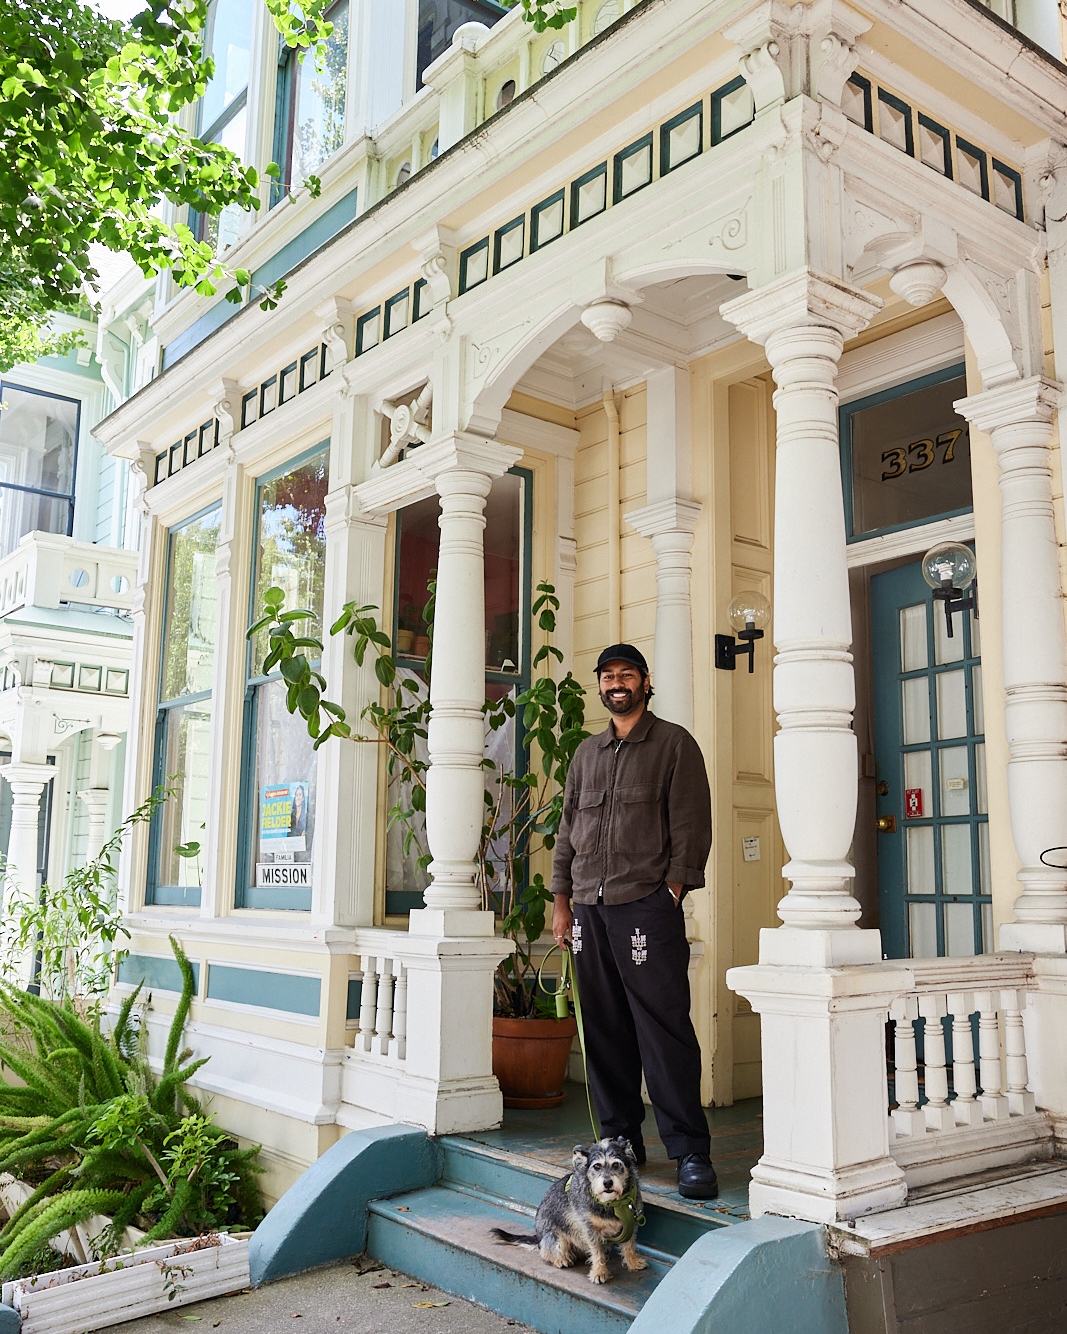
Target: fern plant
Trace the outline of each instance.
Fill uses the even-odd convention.
[[[83,1020],[70,1002],[62,1005],[0,983],[0,1009],[9,1033],[0,1039],[0,1064],[22,1083],[0,1083],[0,1171],[42,1178],[33,1193],[0,1230],[0,1280],[12,1277],[55,1236],[99,1214],[111,1215],[111,1227],[95,1242],[101,1254],[118,1250],[124,1230],[134,1221],[147,1228],[146,1242],[179,1235],[194,1235],[236,1222],[253,1223],[261,1215],[255,1181],[259,1148],[242,1149],[206,1116],[186,1084],[207,1058],[195,1059],[181,1041],[194,990],[194,969],[173,937],[171,943],[182,977],[182,990],[169,1030],[161,1073],[156,1077],[146,1056],[143,1026],[135,1028],[134,1017],[140,986],[125,999],[109,1032],[103,1033],[99,1014]]]

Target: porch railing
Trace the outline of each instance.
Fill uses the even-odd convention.
[[[0,618],[28,604],[43,608],[57,608],[65,604],[84,607],[131,610],[138,559],[137,552],[79,541],[65,535],[36,532],[24,536],[17,547],[0,562]]]

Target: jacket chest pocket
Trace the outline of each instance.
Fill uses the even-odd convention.
[[[602,813],[606,794],[605,790],[590,789],[580,792],[572,815],[570,835],[571,845],[576,853],[592,853],[596,847]]]
[[[627,848],[636,853],[659,854],[665,849],[667,837],[663,813],[660,787],[655,784],[636,784],[616,789],[616,842],[619,849]]]

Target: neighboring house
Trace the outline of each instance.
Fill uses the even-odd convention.
[[[8,859],[8,880],[28,888],[61,880],[67,869],[92,858],[122,818],[125,735],[128,727],[133,593],[138,558],[126,541],[137,530],[130,520],[129,464],[106,454],[91,432],[98,420],[122,401],[131,386],[105,384],[96,358],[97,325],[62,316],[62,328],[79,328],[87,345],[67,356],[11,369],[0,383],[0,773],[6,781],[0,794],[0,848]]]
[[[199,119],[261,168],[274,155],[296,193],[253,217],[226,217],[206,229],[258,286],[284,274],[288,291],[270,312],[157,286],[118,333],[136,391],[95,428],[110,457],[134,462],[141,490],[126,807],[175,774],[178,793],[154,828],[132,836],[123,874],[133,949],[117,988],[150,978],[161,1025],[177,980],[166,937],[179,937],[199,968],[189,1041],[212,1060],[198,1075],[224,1125],[263,1143],[271,1197],[349,1129],[405,1119],[436,1132],[492,1126],[502,1113],[490,1060],[491,974],[502,950],[472,883],[485,690],[522,689],[539,639],[529,614],[532,588],[548,579],[562,600],[560,648],[585,684],[604,643],[632,639],[651,656],[659,713],[693,727],[711,772],[715,833],[706,891],[690,898],[695,1023],[705,1052],[705,1100],[720,1106],[764,1090],[766,1151],[753,1179],[752,1208],[833,1221],[901,1200],[910,1185],[1067,1148],[1067,1091],[1058,1050],[1067,959],[1067,872],[1041,865],[1042,851],[1067,842],[1067,685],[1059,383],[1067,374],[1067,78],[1055,0],[1031,0],[1005,16],[971,0],[643,0],[581,0],[576,22],[542,34],[491,4],[351,0],[338,6],[327,74],[279,58],[277,36],[254,0],[214,0],[210,41],[218,70]],[[346,599],[382,607],[385,626],[407,632],[430,570],[438,571],[428,832],[435,860],[426,889],[388,846],[386,775],[377,748],[332,742],[316,752],[244,633],[272,583],[331,622]],[[982,618],[957,613],[951,639],[918,569],[923,553],[949,538],[976,550]],[[749,673],[712,667],[731,598],[750,589],[771,598],[774,620]],[[969,1098],[961,1039],[951,1108],[936,1091],[942,1016],[965,1032],[981,1015],[980,1099]],[[331,640],[322,670],[352,718],[379,692],[373,671]],[[915,1016],[926,1018],[926,1105],[910,1094]],[[888,1119],[884,1035],[890,1012],[897,1021],[896,1109]],[[174,853],[189,838],[204,842],[201,863]],[[318,198],[298,187],[308,171],[323,182]],[[277,823],[296,803],[303,833]]]

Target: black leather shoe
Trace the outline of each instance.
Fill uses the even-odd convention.
[[[716,1174],[708,1154],[688,1154],[679,1159],[677,1170],[678,1191],[683,1198],[705,1200],[717,1198],[719,1192]]]
[[[635,1140],[631,1139],[630,1142],[634,1155],[635,1161],[638,1167],[645,1165],[647,1156],[645,1147],[643,1141],[640,1139]]]

